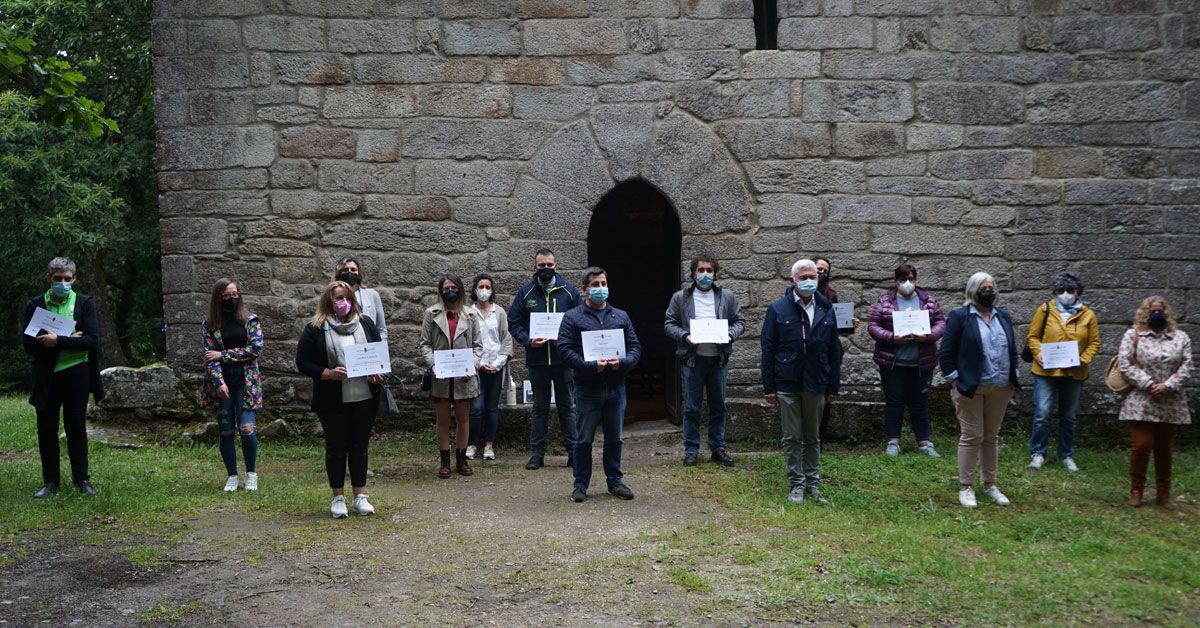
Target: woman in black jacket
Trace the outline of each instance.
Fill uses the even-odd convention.
[[[58,434],[60,409],[66,435],[73,482],[81,493],[93,496],[96,492],[89,479],[87,438],[85,420],[89,393],[98,402],[105,396],[100,381],[99,341],[100,328],[93,298],[72,290],[76,272],[76,264],[66,257],[57,257],[50,261],[46,278],[50,289],[27,302],[22,322],[24,350],[32,356],[32,375],[30,403],[36,410],[39,447],[44,484],[33,496],[40,499],[57,493],[60,481],[59,442]],[[61,336],[45,329],[27,329],[38,309],[48,310],[51,314],[75,320],[74,333]]]
[[[315,316],[302,332],[297,349],[296,363],[299,371],[313,380],[311,409],[318,414],[324,431],[326,472],[334,496],[330,510],[333,518],[345,518],[347,514],[344,492],[345,472],[349,464],[354,499],[352,507],[358,515],[373,515],[374,509],[365,493],[368,462],[368,445],[377,409],[377,395],[381,394],[382,375],[347,378],[345,348],[357,344],[380,341],[380,335],[372,320],[363,316],[350,285],[340,280],[327,285],[320,298]]]

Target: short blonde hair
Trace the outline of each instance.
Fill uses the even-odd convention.
[[[1133,319],[1133,326],[1138,332],[1149,330],[1148,319],[1151,308],[1156,304],[1162,305],[1165,314],[1167,318],[1167,326],[1166,331],[1175,331],[1176,327],[1176,323],[1172,308],[1164,297],[1157,295],[1145,297],[1135,312]]]
[[[354,290],[348,283],[341,281],[332,281],[324,289],[319,299],[316,311],[311,323],[318,328],[324,327],[325,323],[334,318],[335,314],[333,309],[334,293],[338,288],[344,289],[347,293],[351,306],[351,312],[356,318],[362,314],[361,309],[354,295]]]

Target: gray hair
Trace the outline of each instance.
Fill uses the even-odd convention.
[[[1070,272],[1062,272],[1055,277],[1052,284],[1052,294],[1056,294],[1059,290],[1066,290],[1073,291],[1082,296],[1084,286],[1078,275]]]
[[[805,258],[797,261],[792,265],[790,277],[793,278],[802,270],[810,270],[817,271],[816,263],[813,260]]]
[[[69,258],[60,256],[54,258],[49,262],[48,267],[47,274],[52,275],[57,271],[67,270],[73,275],[77,275],[75,262]]]
[[[991,275],[985,272],[977,272],[968,279],[964,292],[965,298],[964,305],[969,305],[973,304],[982,284],[989,280],[995,281]]]

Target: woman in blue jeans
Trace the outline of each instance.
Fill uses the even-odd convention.
[[[508,328],[507,314],[503,308],[495,306],[495,281],[490,275],[480,274],[475,278],[471,291],[471,297],[481,320],[481,341],[484,349],[479,371],[480,383],[480,393],[470,407],[470,444],[466,450],[466,458],[474,460],[481,447],[483,460],[495,460],[496,456],[494,446],[499,420],[498,408],[502,386],[507,375],[506,366],[513,353],[513,340]]]
[[[1079,277],[1069,272],[1062,272],[1053,280],[1050,299],[1036,309],[1028,331],[1027,342],[1034,358],[1032,373],[1034,377],[1034,412],[1030,448],[1031,460],[1028,467],[1038,469],[1044,465],[1047,453],[1050,429],[1049,420],[1056,396],[1058,403],[1059,424],[1056,453],[1064,468],[1070,472],[1078,472],[1078,467],[1073,457],[1077,407],[1083,383],[1088,379],[1089,365],[1100,350],[1100,336],[1097,318],[1094,312],[1082,302],[1083,284]],[[1068,368],[1045,368],[1042,353],[1042,344],[1077,341],[1080,360],[1079,366]]]
[[[905,407],[908,410],[919,452],[934,458],[940,457],[930,440],[931,429],[928,408],[928,397],[932,375],[938,363],[937,342],[945,333],[946,319],[937,300],[932,294],[916,286],[917,268],[905,262],[894,270],[895,287],[882,295],[872,307],[869,317],[868,331],[876,343],[873,359],[879,368],[885,399],[885,425],[888,441],[885,452],[888,456],[897,456],[900,451],[900,439]],[[897,336],[893,333],[892,316],[895,311],[924,310],[929,312],[931,334],[927,336]]]
[[[202,334],[206,375],[204,390],[205,405],[216,411],[219,434],[219,449],[228,475],[223,491],[234,492],[239,488],[235,435],[240,430],[246,470],[245,491],[255,491],[259,488],[256,467],[258,440],[255,428],[255,413],[264,406],[258,359],[263,347],[263,335],[260,320],[246,309],[236,282],[223,278],[215,283],[211,295],[208,314],[202,323]]]

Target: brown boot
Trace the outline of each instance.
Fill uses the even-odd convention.
[[[1127,506],[1135,508],[1142,506],[1143,502],[1142,501],[1143,494],[1142,490],[1134,489],[1130,491],[1130,497],[1126,503]]]
[[[1157,490],[1155,499],[1157,505],[1167,510],[1175,510],[1176,506],[1170,500],[1169,490]]]

